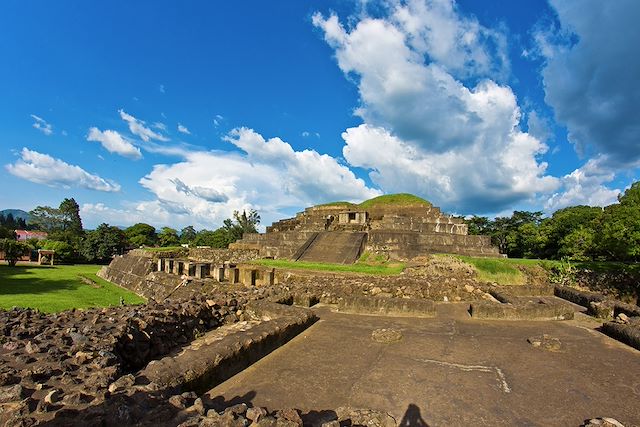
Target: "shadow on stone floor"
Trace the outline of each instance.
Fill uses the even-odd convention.
[[[398,425],[400,427],[429,427],[429,426],[422,417],[420,409],[417,405],[410,403],[402,419]]]

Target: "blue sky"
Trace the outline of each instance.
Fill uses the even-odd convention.
[[[266,224],[313,204],[337,200],[359,201],[382,193],[411,192],[427,198],[450,213],[494,215],[521,209],[552,211],[572,204],[607,205],[637,177],[640,158],[640,90],[637,85],[640,3],[633,1],[458,1],[445,0],[222,2],[58,2],[9,0],[0,4],[0,178],[4,184],[0,197],[0,208],[32,209],[37,205],[57,205],[64,197],[75,197],[88,228],[103,222],[125,226],[142,221],[158,226],[215,228],[236,209],[257,208]]]

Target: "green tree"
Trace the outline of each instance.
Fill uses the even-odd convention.
[[[221,227],[214,231],[206,230],[202,230],[198,232],[194,241],[193,244],[197,246],[209,246],[213,248],[227,248],[229,244],[229,236],[226,230]]]
[[[62,230],[63,226],[63,219],[59,210],[48,206],[39,206],[30,212],[30,225],[35,229],[48,232]]]
[[[19,217],[15,218],[11,212],[9,212],[6,217],[0,213],[0,226],[5,227],[11,230],[22,229],[26,229],[27,227],[26,223],[24,219]]]
[[[29,238],[31,239],[28,239],[24,242],[33,250],[41,249],[44,241],[36,238]]]
[[[260,222],[260,215],[255,210],[251,209],[248,214],[244,209],[241,214],[237,211],[234,211],[233,216],[237,225],[239,226],[243,233],[257,233],[257,226]]]
[[[76,236],[80,237],[83,233],[83,227],[81,218],[79,213],[80,209],[78,204],[74,198],[65,198],[61,203],[58,209],[61,221],[62,230],[67,231]]]
[[[94,230],[86,233],[86,236],[82,243],[81,252],[84,258],[90,262],[109,262],[114,255],[123,253],[127,243],[127,239],[123,231],[116,227],[103,223]]]
[[[564,236],[560,242],[560,247],[557,255],[561,259],[565,258],[572,261],[587,261],[591,260],[594,252],[595,231],[589,227],[580,227],[573,230],[568,234]]]
[[[196,238],[197,233],[193,226],[187,226],[181,230],[180,237],[180,243],[185,244],[193,244],[193,243]]]
[[[541,245],[545,240],[539,229],[541,223],[543,219],[543,213],[539,211],[534,212],[526,211],[514,211],[510,217],[497,217],[492,221],[485,217],[474,216],[465,220],[469,228],[469,234],[481,234],[491,236],[492,243],[498,247],[500,252],[511,257],[538,257],[541,251]]]
[[[212,232],[208,245],[214,248],[227,248],[231,242],[230,237],[226,231],[222,228],[219,228]]]
[[[619,203],[611,205],[605,208],[597,227],[596,244],[600,255],[609,260],[624,261],[640,261],[640,182],[636,182],[619,197]]]
[[[138,223],[124,230],[124,232],[130,244],[135,247],[146,246],[155,246],[158,241],[156,231],[154,227],[148,224],[142,223]]]
[[[486,217],[473,215],[471,218],[465,219],[465,223],[467,224],[468,228],[468,234],[473,235],[490,235],[492,228],[492,221]]]
[[[493,222],[489,235],[491,236],[492,243],[498,247],[500,253],[504,254],[508,253],[509,240],[510,226],[510,218],[506,217],[496,217]]]
[[[42,248],[48,250],[55,250],[55,259],[61,261],[67,262],[71,261],[76,258],[75,253],[76,252],[74,246],[66,242],[62,241],[47,240],[42,242]]]
[[[28,253],[30,249],[25,243],[21,242],[11,239],[0,239],[0,249],[4,254],[4,258],[10,266],[15,266],[18,260],[23,256]]]
[[[618,196],[619,203],[623,206],[636,207],[640,207],[640,181],[634,183],[622,194]]]
[[[245,233],[257,233],[257,226],[260,222],[260,217],[256,210],[251,209],[248,214],[243,209],[243,212],[235,211],[233,213],[233,219],[228,219],[224,220],[222,229],[227,233],[227,242],[232,243],[241,239]]]
[[[14,240],[16,239],[16,235],[13,229],[4,226],[0,226],[0,239],[10,239]]]
[[[509,243],[509,247],[508,252],[510,257],[529,258],[539,258],[546,240],[539,227],[535,222],[525,222],[517,227],[515,230],[511,230],[508,237]]]
[[[175,246],[179,245],[180,241],[179,237],[176,230],[172,228],[168,227],[163,227],[158,235],[158,241],[161,247]]]
[[[559,259],[565,254],[567,255],[575,252],[576,256],[591,258],[594,247],[589,248],[587,252],[580,254],[581,249],[572,246],[580,241],[579,235],[582,234],[584,238],[585,233],[595,233],[595,229],[602,214],[602,208],[579,205],[558,210],[549,219],[545,220],[542,226],[546,235],[546,244],[542,252],[546,258]],[[571,238],[565,238],[575,232],[577,233]],[[580,233],[580,229],[585,230]]]

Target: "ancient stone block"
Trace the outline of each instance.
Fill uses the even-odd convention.
[[[350,297],[345,297],[339,302],[338,307],[339,311],[361,313],[381,314],[408,315],[420,317],[431,317],[435,316],[435,304],[433,301],[413,299],[377,297],[369,297],[354,296]]]

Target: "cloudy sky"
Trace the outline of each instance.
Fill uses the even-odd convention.
[[[37,205],[57,205],[65,196],[77,199],[85,225],[149,223],[158,226],[215,228],[236,209],[256,208],[266,224],[314,204],[338,200],[360,201],[383,193],[412,192],[453,214],[508,215],[514,208],[549,212],[575,204],[601,206],[615,202],[618,194],[637,179],[640,162],[640,54],[640,3],[636,0],[513,1],[389,0],[355,0],[192,2],[154,1],[68,2],[9,0],[0,3],[0,208],[32,209]]]

